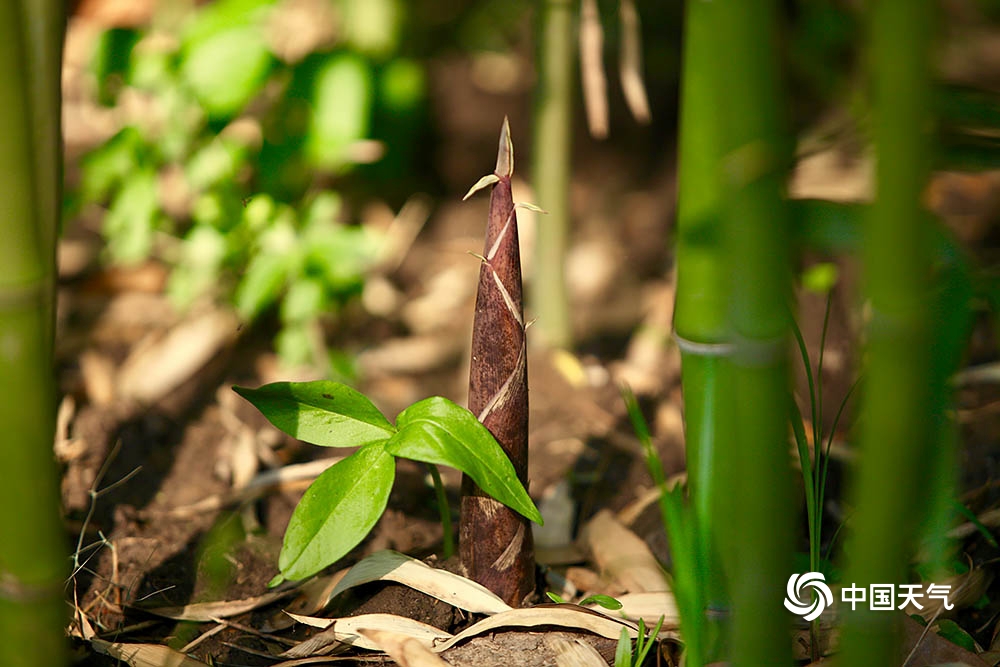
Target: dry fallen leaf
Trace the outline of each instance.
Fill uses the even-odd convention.
[[[294,589],[283,589],[274,591],[255,597],[236,600],[195,603],[181,606],[141,607],[142,611],[156,615],[176,620],[202,622],[207,622],[219,618],[229,618],[264,606],[291,594]]]
[[[387,550],[375,553],[359,562],[349,570],[330,595],[330,600],[351,587],[375,581],[391,581],[408,586],[456,607],[474,613],[493,614],[509,610],[510,606],[483,586],[469,579],[446,571],[433,568],[418,560],[397,552]]]
[[[168,394],[195,374],[223,348],[235,339],[239,330],[239,323],[234,312],[216,310],[185,320],[169,331],[163,338],[149,344],[137,346],[122,366],[118,374],[116,395],[121,399],[133,399],[145,404],[154,403]]]
[[[637,626],[629,621],[612,619],[577,605],[565,604],[546,604],[528,608],[514,609],[491,616],[471,626],[442,644],[436,646],[435,651],[443,651],[466,639],[505,627],[526,627],[555,626],[587,631],[611,639],[618,639],[622,627],[626,628],[631,638],[636,639],[638,632]]]
[[[609,510],[600,510],[583,529],[581,539],[587,550],[591,553],[603,576],[620,585],[625,591],[633,593],[667,591],[669,587],[662,568],[644,541],[619,522]]]
[[[391,631],[362,628],[359,633],[377,645],[395,661],[401,667],[448,667],[448,663],[436,655],[418,641],[409,637]]]
[[[377,643],[360,634],[360,629],[388,631],[413,640],[429,648],[433,647],[435,643],[453,638],[451,634],[429,625],[406,617],[383,613],[372,613],[351,617],[332,619],[325,619],[289,614],[297,621],[316,627],[325,627],[324,631],[307,639],[283,653],[282,657],[297,658],[327,654],[331,647],[339,643],[370,650],[382,650]]]
[[[131,644],[116,642],[109,642],[95,638],[91,640],[91,644],[98,652],[123,662],[131,667],[208,667],[205,663],[194,659],[166,646],[149,644]]]
[[[591,645],[577,639],[569,640],[563,637],[546,637],[546,642],[556,654],[556,663],[558,667],[606,667],[606,662],[599,652]]]

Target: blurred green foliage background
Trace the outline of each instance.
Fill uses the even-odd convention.
[[[313,362],[315,325],[360,290],[366,270],[380,257],[380,234],[346,215],[337,181],[363,165],[372,165],[367,176],[377,181],[398,177],[412,169],[412,138],[418,133],[427,94],[424,66],[400,54],[405,5],[395,0],[288,3],[279,11],[275,0],[223,0],[195,7],[184,3],[160,3],[148,26],[104,29],[90,60],[100,102],[113,107],[130,95],[150,109],[81,159],[79,185],[71,190],[67,202],[72,215],[91,203],[108,207],[102,226],[108,261],[128,265],[156,256],[172,266],[167,292],[176,305],[185,309],[204,296],[231,301],[247,323],[277,304],[281,326],[275,346],[288,364]]]

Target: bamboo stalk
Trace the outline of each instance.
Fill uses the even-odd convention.
[[[6,432],[0,443],[5,473],[0,489],[0,664],[57,666],[66,662],[62,631],[67,619],[63,596],[65,545],[59,517],[58,482],[52,453],[55,394],[52,361],[55,226],[59,208],[59,125],[58,92],[59,53],[62,15],[52,3],[8,2],[0,4],[0,67],[4,104],[0,105],[0,161],[0,218],[5,240],[0,246],[0,316],[3,320],[0,355],[0,422]]]
[[[732,657],[733,665],[790,664],[787,614],[783,606],[785,584],[791,569],[793,537],[792,481],[787,426],[788,368],[788,304],[791,298],[791,266],[787,242],[789,231],[784,195],[791,144],[785,132],[779,62],[777,56],[777,1],[739,0],[723,5],[717,42],[726,44],[729,55],[721,80],[725,98],[725,155],[722,165],[726,181],[726,237],[729,249],[732,289],[729,316],[734,337],[733,372],[734,413],[730,416],[734,437],[717,456],[726,485],[719,488],[733,497],[727,522],[715,527],[733,604]]]
[[[544,0],[541,4],[538,53],[539,77],[534,117],[533,181],[538,203],[549,215],[538,219],[536,254],[531,283],[532,308],[537,315],[535,339],[541,344],[559,348],[569,348],[572,344],[572,331],[565,275],[565,262],[570,226],[570,203],[569,199],[572,120],[571,107],[573,88],[574,41],[572,1],[568,0]]]
[[[520,259],[516,214],[512,197],[510,180],[513,173],[513,150],[508,123],[505,117],[501,133],[495,173],[479,182],[493,181],[474,321],[470,375],[469,408],[495,437],[510,459],[520,480],[527,489],[528,437],[528,389]],[[513,606],[520,606],[534,593],[535,581],[532,533],[529,520],[485,494],[467,476],[463,478],[459,532],[461,561],[469,577],[482,584]]]
[[[729,429],[732,399],[729,367],[720,353],[731,338],[727,318],[730,288],[728,277],[729,260],[721,226],[723,202],[719,169],[723,139],[717,41],[718,7],[714,3],[688,2],[685,17],[679,141],[677,272],[677,286],[674,322],[675,336],[681,350],[688,478],[698,547],[690,559],[702,569],[687,575],[698,580],[688,586],[697,598],[685,603],[702,613],[706,605],[721,613],[727,605],[723,574],[710,555],[715,551],[710,529],[728,514],[728,494],[716,492],[719,468],[715,464],[717,444],[732,439]],[[704,616],[696,619],[682,618],[687,664],[700,665],[722,648],[707,636]],[[713,631],[718,639],[723,629],[717,624]]]
[[[878,0],[872,4],[870,19],[870,64],[874,103],[874,134],[877,157],[877,196],[866,228],[862,253],[871,312],[862,425],[863,462],[855,488],[856,514],[846,552],[849,564],[844,581],[857,586],[904,583],[917,520],[926,508],[922,486],[927,477],[932,414],[941,408],[932,404],[933,395],[942,395],[940,388],[930,386],[932,357],[928,283],[932,258],[920,198],[929,173],[928,123],[930,86],[928,59],[932,21],[932,3],[906,0]],[[872,611],[864,604],[846,616],[841,665],[882,665],[897,662],[896,614]]]

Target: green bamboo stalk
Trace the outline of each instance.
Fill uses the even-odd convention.
[[[726,141],[723,165],[726,183],[726,237],[729,250],[732,291],[729,315],[734,337],[733,390],[738,399],[731,417],[734,437],[716,457],[726,486],[719,488],[734,498],[723,524],[714,526],[733,604],[732,659],[733,665],[776,665],[790,663],[787,614],[783,606],[785,584],[790,573],[793,538],[792,482],[787,429],[788,366],[788,309],[792,284],[788,245],[789,227],[784,195],[791,145],[785,130],[779,60],[775,48],[779,42],[776,0],[736,0],[722,5],[717,43],[727,44],[728,58],[721,77]]]
[[[565,262],[570,226],[570,204],[569,199],[572,119],[571,104],[573,96],[575,40],[573,6],[572,0],[543,0],[540,6],[538,57],[538,82],[534,115],[533,181],[538,203],[549,214],[538,221],[535,259],[531,284],[532,307],[537,316],[534,340],[544,345],[560,348],[572,346],[572,331],[568,295],[565,280]]]
[[[52,2],[34,6],[27,1],[0,3],[0,85],[5,103],[0,106],[0,159],[5,161],[0,171],[0,220],[4,226],[4,242],[0,247],[0,316],[3,320],[0,354],[0,422],[6,431],[0,445],[6,475],[0,487],[0,664],[14,666],[55,666],[66,663],[62,632],[68,617],[62,596],[65,573],[65,546],[59,518],[58,483],[52,453],[55,393],[52,363],[54,248],[59,201],[59,147],[58,68],[62,14]]]
[[[856,512],[846,553],[849,563],[844,582],[860,586],[904,583],[919,511],[923,507],[921,487],[927,473],[928,445],[934,411],[932,397],[941,392],[931,386],[931,324],[928,308],[928,281],[933,258],[919,198],[929,176],[929,92],[928,56],[932,22],[932,3],[907,0],[878,0],[872,4],[870,19],[870,65],[874,105],[874,134],[877,157],[877,198],[866,226],[863,251],[867,294],[871,307],[862,428],[863,462],[855,489]],[[896,614],[869,611],[866,604],[846,616],[841,665],[883,665],[898,661],[895,636]]]
[[[682,357],[682,387],[685,407],[687,470],[694,515],[697,552],[691,559],[699,565],[700,572],[675,573],[675,578],[687,576],[697,580],[689,585],[700,598],[686,602],[687,606],[702,610],[707,605],[715,610],[714,618],[723,618],[727,598],[722,573],[710,556],[716,551],[709,528],[719,523],[712,518],[726,516],[729,494],[716,492],[716,451],[719,443],[731,439],[728,416],[733,401],[727,363],[723,354],[730,336],[727,315],[730,285],[728,279],[729,263],[721,227],[723,201],[719,168],[723,139],[717,36],[719,11],[716,3],[689,1],[686,7],[680,118],[678,197],[677,284],[674,326]],[[717,644],[708,637],[704,617],[682,619],[688,665],[702,665],[709,657],[723,657],[709,650],[709,644]]]

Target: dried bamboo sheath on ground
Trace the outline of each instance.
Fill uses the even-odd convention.
[[[493,182],[474,322],[470,382],[469,408],[495,437],[512,462],[520,480],[527,488],[528,398],[525,337],[522,305],[522,288],[518,233],[510,180],[513,170],[513,152],[506,118],[501,134],[495,175],[482,180],[473,190]],[[467,476],[463,479],[460,526],[460,556],[468,576],[487,587],[513,606],[521,605],[534,591],[534,560],[532,534],[528,519],[485,494]]]

